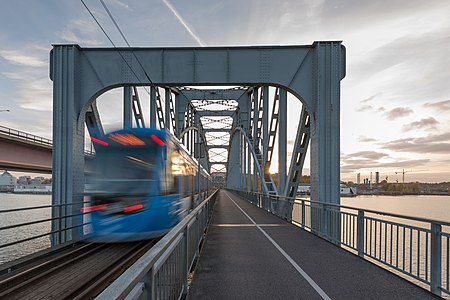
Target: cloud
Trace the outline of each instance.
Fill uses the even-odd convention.
[[[419,121],[414,122],[407,124],[403,126],[403,131],[410,131],[416,129],[426,129],[424,130],[436,129],[436,127],[439,123],[437,120],[432,117],[424,119],[422,119]]]
[[[38,57],[34,56],[27,55],[23,53],[19,50],[0,50],[0,56],[6,60],[10,63],[16,65],[20,65],[30,67],[47,67],[49,62]]]
[[[134,10],[128,5],[119,0],[110,0],[110,1],[114,6],[118,6],[120,8],[124,8],[132,12],[134,12]]]
[[[365,104],[355,108],[356,111],[359,112],[368,111],[372,111],[373,109],[374,108],[370,105]]]
[[[371,160],[359,160],[353,163],[345,164],[341,166],[341,173],[353,173],[360,170],[365,169],[375,170],[384,169],[392,169],[409,168],[412,166],[417,167],[422,166],[426,166],[430,161],[430,159],[416,159],[412,160],[403,160],[387,162],[378,162]]]
[[[430,135],[425,137],[400,139],[387,142],[382,144],[383,148],[399,152],[406,152],[424,154],[446,154],[450,153],[450,132],[445,134]]]
[[[374,160],[378,160],[384,157],[388,157],[389,156],[388,154],[374,151],[359,151],[361,152],[357,152],[349,154],[343,156],[343,159],[351,161],[355,159],[359,159],[361,158]]]
[[[409,108],[399,107],[397,107],[385,113],[386,118],[389,120],[395,120],[399,118],[407,116],[413,113],[413,110]]]
[[[65,43],[72,43],[79,44],[85,46],[89,46],[93,47],[98,46],[105,45],[106,39],[98,26],[94,20],[88,19],[87,17],[85,18],[71,19],[67,24],[61,31],[57,32],[57,36]]]
[[[431,103],[428,102],[423,105],[424,107],[428,107],[440,112],[441,111],[450,111],[450,100],[446,100],[444,101],[443,101]]]
[[[361,136],[358,137],[358,141],[361,142],[374,142],[378,140],[373,138],[372,138],[361,135]]]

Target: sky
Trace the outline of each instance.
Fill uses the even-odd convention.
[[[427,0],[367,1],[361,0],[335,1],[283,0],[277,1],[197,0],[104,0],[131,45],[139,47],[249,45],[309,45],[318,40],[342,40],[347,50],[346,76],[341,83],[341,179],[356,181],[356,174],[361,172],[361,178],[369,178],[378,171],[382,179],[388,178],[389,182],[401,181],[405,170],[405,181],[441,182],[450,180],[450,20],[450,0]],[[44,0],[1,1],[0,9],[0,111],[8,108],[11,112],[0,112],[0,125],[50,138],[52,134],[52,83],[49,78],[49,53],[53,44],[76,43],[84,47],[112,47],[109,42],[80,1]],[[101,4],[99,0],[84,0],[117,46],[126,46]],[[104,104],[99,103],[106,127],[113,121],[115,110]],[[290,107],[298,107],[299,101],[290,97]],[[295,125],[288,136],[292,148]],[[112,91],[111,95],[120,95],[119,91]],[[291,115],[292,120],[299,116]]]

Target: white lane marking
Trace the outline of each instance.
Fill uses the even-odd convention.
[[[309,275],[290,257],[272,238],[246,213],[228,194],[228,193],[224,191],[226,195],[239,209],[263,234],[275,247],[291,264],[297,271],[316,291],[323,299],[328,300],[332,300]]]

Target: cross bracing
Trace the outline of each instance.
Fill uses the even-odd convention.
[[[311,198],[322,202],[339,203],[339,147],[340,81],[345,75],[345,49],[340,42],[316,42],[312,45],[302,46],[147,48],[82,48],[77,45],[55,45],[51,54],[50,76],[54,83],[54,136],[55,143],[53,163],[55,171],[53,202],[68,201],[80,202],[83,188],[83,172],[84,124],[90,111],[90,123],[101,128],[100,118],[92,118],[92,107],[99,96],[114,88],[123,87],[124,126],[152,126],[169,131],[182,140],[188,150],[194,155],[197,143],[203,143],[205,155],[202,164],[219,172],[227,172],[227,186],[242,189],[274,194],[286,194],[288,188],[294,191],[292,176],[301,176],[306,148],[294,147],[292,155],[295,159],[295,170],[287,167],[287,129],[295,131],[297,124],[287,124],[287,94],[300,101],[309,117],[308,133],[302,134],[301,141],[309,141],[311,184]],[[138,104],[148,101],[133,91],[144,87],[149,91],[149,121],[143,123],[144,105],[139,109]],[[218,156],[228,157],[222,162],[212,162],[211,152],[220,147],[226,150]],[[278,181],[269,174],[273,166],[278,170]],[[95,135],[95,128],[91,127],[89,133]]]

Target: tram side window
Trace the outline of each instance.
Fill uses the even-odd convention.
[[[177,192],[177,187],[175,178],[175,174],[173,166],[174,166],[174,162],[176,154],[172,147],[168,147],[167,150],[168,151],[166,159],[166,163],[165,168],[166,166],[166,173],[165,171],[166,176],[165,180],[166,188],[166,193],[169,194],[173,194]]]

